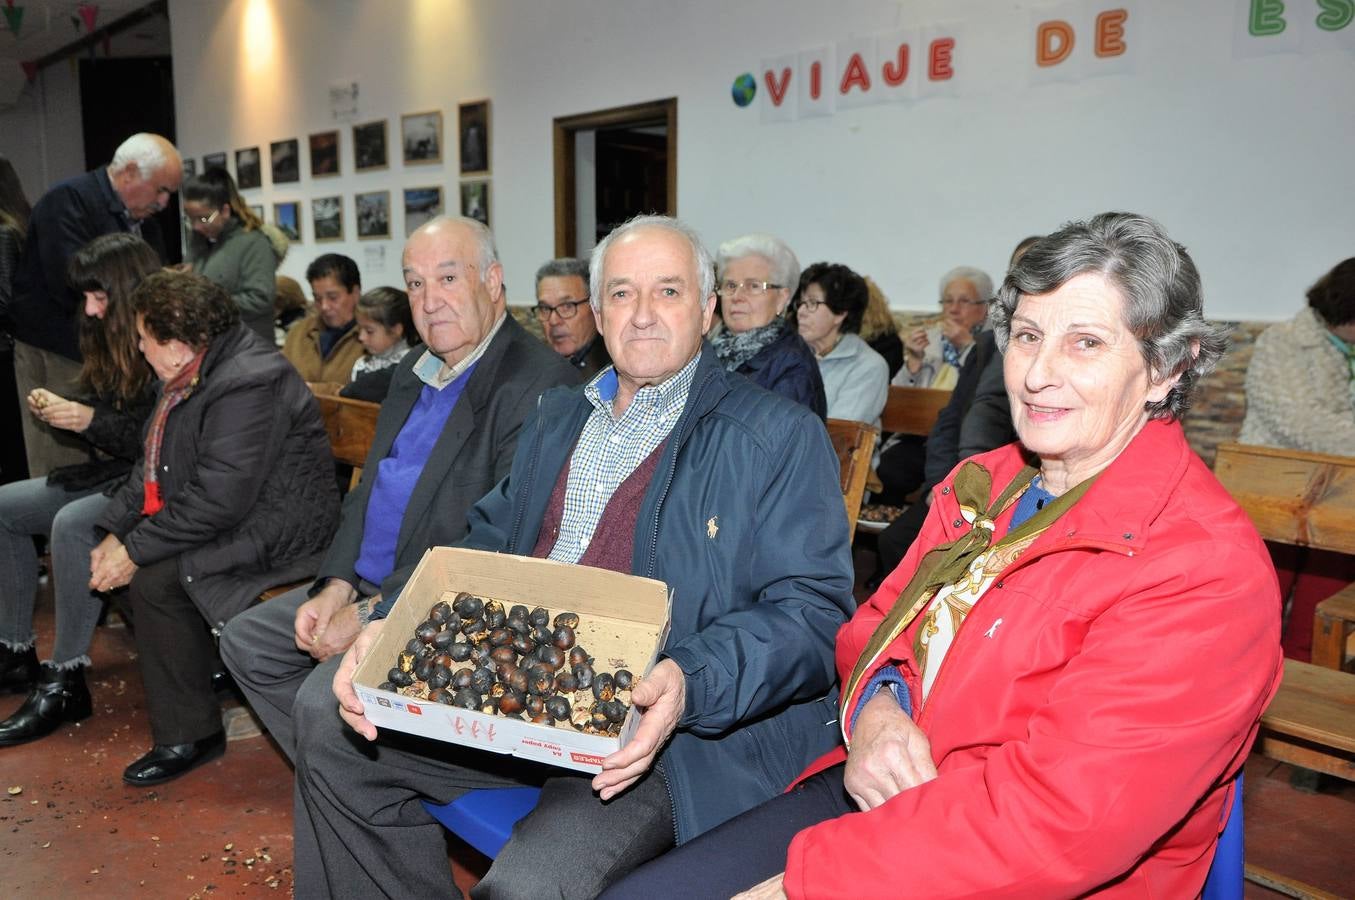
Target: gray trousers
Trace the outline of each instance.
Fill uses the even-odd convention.
[[[295,894],[297,898],[459,897],[448,866],[444,829],[422,808],[421,798],[444,805],[472,789],[533,785],[543,788],[537,808],[515,826],[511,837],[473,893],[472,898],[591,898],[635,868],[673,846],[675,835],[671,801],[661,773],[653,771],[623,795],[603,804],[592,791],[589,776],[386,730],[372,743],[350,730],[338,715],[331,685],[338,658],[318,666],[304,683],[293,706],[297,739],[294,833]]]
[[[252,607],[228,622],[220,637],[220,652],[224,662],[255,712],[289,759],[295,761],[295,735],[292,716],[293,703],[302,684],[316,666],[313,658],[295,646],[294,626],[297,610],[308,598],[308,584]]]
[[[0,643],[13,649],[30,647],[34,641],[33,614],[38,584],[38,562],[32,536],[49,535],[56,606],[56,640],[51,660],[60,667],[88,664],[88,649],[102,609],[102,598],[88,587],[90,576],[90,552],[96,544],[94,524],[109,502],[98,487],[82,491],[71,491],[48,485],[45,478],[36,478],[0,485]]]
[[[24,442],[30,477],[36,478],[62,466],[85,462],[90,458],[89,444],[73,432],[52,427],[31,414],[27,405],[27,395],[35,388],[42,387],[68,399],[79,391],[78,380],[81,364],[58,354],[16,341],[14,355],[16,386],[20,404]]]

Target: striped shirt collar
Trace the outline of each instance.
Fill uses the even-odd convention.
[[[683,409],[701,354],[701,350],[680,370],[662,383],[643,387],[636,393],[627,412],[632,408],[647,409],[665,418],[676,419]],[[613,404],[619,387],[618,378],[614,366],[608,366],[588,383],[584,391],[586,397],[595,409],[614,415]]]
[[[434,354],[431,349],[425,350],[413,367],[414,374],[427,385],[440,391],[466,371],[481,358],[505,321],[507,314],[504,310],[484,339],[475,347],[473,351],[454,366],[447,367],[441,358]]]

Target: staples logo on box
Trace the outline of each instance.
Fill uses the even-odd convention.
[[[417,715],[421,715],[422,713],[421,708],[413,703],[407,705],[407,710],[410,714]]]
[[[383,697],[377,697],[376,700],[377,704],[383,707],[389,708],[392,706],[391,701]]]
[[[594,754],[589,754],[571,750],[570,755],[571,760],[578,763],[601,766],[604,757]]]

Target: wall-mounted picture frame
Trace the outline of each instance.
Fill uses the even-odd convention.
[[[261,187],[261,166],[260,151],[258,147],[236,149],[235,154],[236,178],[237,187],[242,191]]]
[[[356,171],[383,169],[388,166],[387,119],[354,125],[352,129],[355,166]]]
[[[436,164],[442,162],[442,111],[432,111],[401,115],[401,138],[403,161],[406,165]]]
[[[375,191],[355,194],[355,215],[358,239],[382,239],[390,237],[390,191]]]
[[[227,154],[224,152],[217,153],[205,154],[203,158],[203,168],[204,172],[209,169],[216,168],[227,169]]]
[[[312,218],[314,235],[317,242],[343,240],[342,196],[335,196],[312,198]]]
[[[489,227],[490,182],[486,179],[460,182],[460,207],[461,215],[474,219]]]
[[[443,212],[443,195],[441,186],[407,188],[403,190],[405,235],[407,237],[419,227]]]
[[[274,223],[291,242],[301,242],[301,219],[300,204],[297,200],[273,203]]]
[[[339,132],[334,130],[309,135],[310,173],[312,177],[328,177],[340,175],[339,154]]]
[[[196,159],[191,157],[184,157],[182,160],[182,172],[184,179],[190,178],[196,176],[197,172],[197,168]]]
[[[458,112],[458,125],[460,168],[460,175],[484,175],[490,172],[490,134],[489,99],[459,104]]]
[[[300,170],[299,141],[294,138],[270,143],[270,165],[273,184],[294,183],[300,181]]]

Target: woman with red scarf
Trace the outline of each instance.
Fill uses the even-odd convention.
[[[138,786],[162,783],[222,754],[225,740],[211,682],[216,651],[211,635],[268,587],[312,576],[338,522],[338,497],[327,433],[313,396],[289,363],[275,349],[240,323],[238,310],[224,290],[199,276],[164,271],[146,279],[132,296],[142,351],[162,386],[144,438],[144,459],[98,521],[106,535],[92,553],[91,587],[103,592],[127,585],[155,746],[124,771],[124,782]]]

